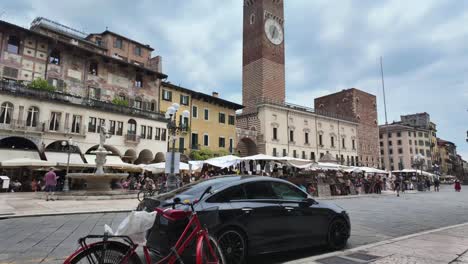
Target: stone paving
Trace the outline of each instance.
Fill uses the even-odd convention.
[[[468,222],[468,202],[468,191],[455,193],[450,186],[446,186],[438,193],[430,192],[414,194],[404,194],[400,197],[389,195],[378,197],[373,196],[354,199],[340,199],[329,201],[346,208],[350,215],[352,223],[352,232],[348,248],[354,248],[359,246],[432,229]],[[0,264],[9,263],[60,263],[65,257],[76,249],[78,238],[90,233],[102,233],[104,224],[111,224],[114,229],[128,213],[96,213],[94,214],[60,215],[56,216],[25,217],[0,220]],[[309,249],[292,252],[273,254],[250,259],[248,263],[281,263],[323,253],[322,249]]]
[[[323,264],[337,264],[341,263],[354,264],[366,263],[383,264],[404,264],[408,263],[421,264],[460,263],[468,264],[468,223],[455,226],[429,231],[413,235],[405,236],[347,250],[343,252],[338,252],[292,261],[286,263],[293,264],[304,264],[308,263]]]
[[[44,193],[0,193],[0,218],[14,216],[47,215],[57,215],[75,213],[103,212],[130,211],[136,208],[138,202],[136,198],[132,199],[104,200],[88,200],[84,201],[80,200],[64,200],[46,201],[41,197]]]

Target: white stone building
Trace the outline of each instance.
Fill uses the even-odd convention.
[[[313,160],[317,161],[328,152],[340,163],[346,165],[356,165],[358,153],[357,148],[358,144],[357,139],[357,123],[349,119],[334,117],[330,115],[320,114],[309,108],[283,103],[264,102],[257,104],[257,115],[249,119],[246,117],[240,119],[240,126],[245,127],[239,133],[245,132],[244,130],[249,130],[253,132],[249,135],[246,133],[242,134],[240,151],[244,151],[249,155],[256,148],[258,152],[276,156],[287,156]]]

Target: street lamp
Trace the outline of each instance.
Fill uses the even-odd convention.
[[[179,122],[179,126],[177,126],[176,119],[176,114],[179,109],[180,105],[178,103],[174,103],[170,106],[169,106],[165,114],[165,118],[169,120],[167,127],[170,135],[170,140],[172,141],[171,156],[170,173],[167,180],[167,191],[173,190],[177,188],[177,179],[175,173],[175,142],[178,135],[182,135],[182,136],[186,133],[188,129],[187,124],[183,124],[182,119]],[[183,118],[188,118],[190,114],[189,110],[185,110],[181,113]]]
[[[67,163],[65,179],[63,189],[63,191],[68,192],[69,190],[69,186],[68,177],[69,171],[70,157],[72,149],[75,150],[76,147],[78,146],[76,142],[75,143],[71,137],[68,140],[60,142],[63,147],[68,147],[67,150],[68,157],[67,158]]]

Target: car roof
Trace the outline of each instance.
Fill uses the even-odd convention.
[[[287,182],[286,180],[271,177],[267,176],[244,175],[243,175],[222,175],[224,176],[219,176],[213,177],[207,180],[214,179],[226,179],[226,183],[224,184],[219,184],[217,188],[216,189],[218,190],[228,188],[228,187],[238,185],[243,183],[261,181],[266,181],[266,180],[270,181]]]

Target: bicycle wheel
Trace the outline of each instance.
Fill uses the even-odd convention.
[[[145,197],[146,195],[145,196],[145,191],[141,190],[142,191],[139,191],[137,195],[137,199],[141,202]]]
[[[114,242],[103,242],[95,244],[91,246],[85,250],[81,252],[71,259],[63,263],[68,264],[117,264],[121,263],[128,253],[129,248],[130,247],[122,243],[113,241]],[[136,253],[132,253],[125,263],[130,264],[141,264],[141,260]],[[103,252],[104,243],[106,243],[106,248]],[[103,256],[103,258],[100,257]]]
[[[226,262],[223,254],[219,245],[216,240],[216,239],[209,235],[208,234],[209,246],[205,238],[204,239],[200,239],[197,244],[196,259],[196,264],[226,264]]]

